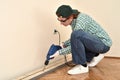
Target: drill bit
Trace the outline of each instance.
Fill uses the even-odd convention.
[[[46,66],[45,64],[42,71],[45,71],[46,67]]]
[[[50,60],[46,60],[44,64],[43,72],[45,70],[47,65],[48,65],[49,61]]]

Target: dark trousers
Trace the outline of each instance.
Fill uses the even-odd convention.
[[[72,32],[70,42],[71,40],[71,45],[72,59],[75,64],[85,64],[86,62],[90,62],[93,58],[94,56],[100,53],[106,53],[110,48],[105,45],[100,39],[90,34],[85,32],[82,30],[76,30],[78,31],[74,31]]]

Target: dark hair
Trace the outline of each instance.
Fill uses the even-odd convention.
[[[61,16],[65,18],[67,18],[72,15],[76,18],[77,16],[80,12],[77,10],[73,9],[68,5],[62,5],[59,7],[58,8],[56,12],[56,14],[59,18]]]
[[[77,16],[81,13],[77,10],[73,10],[76,12],[72,14],[75,20],[77,17]]]

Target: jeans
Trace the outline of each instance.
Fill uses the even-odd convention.
[[[83,31],[84,30],[76,30],[78,31],[73,31],[71,35],[71,40],[70,38],[71,45],[72,59],[75,64],[86,64],[86,62],[90,62],[93,58],[94,56],[95,58],[95,55],[100,53],[103,54],[107,52],[108,50],[109,52],[110,47],[106,46],[99,38],[95,36]]]

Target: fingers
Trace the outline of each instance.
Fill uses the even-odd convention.
[[[64,42],[63,41],[61,45],[63,47],[61,48],[65,48]]]

